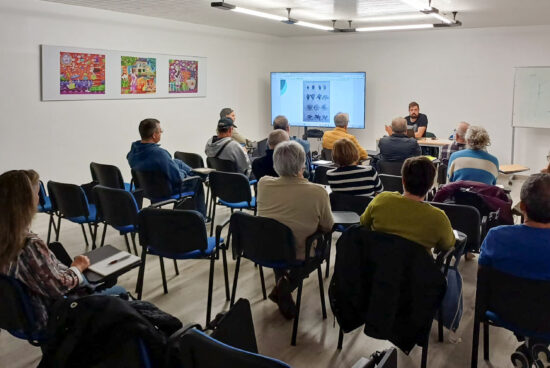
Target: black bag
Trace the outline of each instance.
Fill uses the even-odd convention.
[[[178,330],[184,326],[179,319],[161,310],[156,306],[150,302],[139,300],[130,300],[129,302],[132,307],[141,315],[161,331],[167,336],[169,336]]]

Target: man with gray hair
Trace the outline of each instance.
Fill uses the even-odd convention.
[[[301,139],[295,136],[290,136],[290,125],[288,120],[284,115],[279,115],[274,118],[273,124],[273,130],[282,130],[287,132],[290,140],[298,142],[303,148],[305,152],[306,156],[306,169],[304,175],[307,179],[309,177],[311,172],[312,172],[311,167],[311,163],[310,144],[307,140]]]
[[[258,183],[258,215],[274,219],[289,227],[292,231],[295,239],[296,251],[296,259],[305,260],[306,238],[318,231],[329,232],[333,226],[333,220],[328,193],[322,186],[311,183],[303,176],[305,164],[305,153],[301,145],[292,141],[286,141],[278,144],[274,151],[273,158],[274,169],[280,177],[264,176]],[[287,320],[295,317],[296,309],[291,293],[298,285],[300,280],[316,268],[314,264],[306,264],[302,267],[285,270],[275,270],[277,284],[268,297],[278,304],[280,311]]]
[[[366,159],[368,155],[366,151],[359,143],[357,139],[354,135],[348,133],[347,129],[349,121],[349,115],[346,113],[340,113],[335,114],[334,119],[335,129],[329,131],[325,131],[323,136],[322,145],[324,149],[332,150],[335,142],[340,139],[346,138],[352,141],[356,147],[358,151],[360,156],[359,160],[362,161]]]
[[[252,170],[255,177],[258,180],[267,175],[277,177],[278,175],[274,169],[273,164],[273,153],[276,146],[280,143],[289,140],[289,134],[284,130],[277,129],[273,131],[269,134],[267,142],[268,148],[265,153],[265,155],[254,160],[252,164]]]
[[[442,164],[447,165],[451,154],[458,151],[462,150],[466,148],[466,142],[465,138],[466,132],[470,125],[469,123],[463,121],[463,122],[458,123],[454,136],[454,141],[452,144],[445,146],[442,150],[440,159]]]
[[[407,131],[407,121],[402,117],[397,117],[392,120],[391,127],[392,132],[391,136],[387,136],[380,139],[379,144],[380,155],[380,160],[398,162],[404,162],[407,158],[421,155],[421,149],[416,139],[408,137],[406,133]]]

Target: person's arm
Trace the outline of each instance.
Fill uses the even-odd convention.
[[[365,210],[365,211],[360,217],[360,224],[367,227],[367,228],[372,229],[372,221],[373,223],[372,215],[373,209],[375,204],[376,204],[378,196],[370,202],[370,203]]]
[[[246,144],[247,139],[242,135],[234,128],[233,129],[231,137],[236,141],[241,144]]]
[[[225,149],[230,148],[235,158],[235,161],[238,171],[246,175],[249,175],[251,168],[250,162],[248,156],[241,147],[241,146],[234,142],[229,144]]]
[[[391,126],[387,125],[385,125],[385,130],[390,137],[393,133]]]
[[[360,159],[361,161],[366,159],[368,156],[367,152],[366,151],[359,143],[356,137],[352,135],[351,137],[352,141],[356,147],[359,153]]]
[[[478,264],[486,266],[492,266],[492,261],[494,258],[495,252],[494,229],[490,229],[482,243],[480,250],[480,255],[478,260]]]
[[[415,136],[416,138],[420,138],[424,137],[424,135],[427,129],[427,127],[423,126],[419,126],[416,132],[415,131]]]
[[[441,236],[438,242],[438,248],[443,250],[447,250],[451,248],[455,245],[456,239],[454,235],[453,229],[449,220],[445,213],[441,213],[441,221],[440,219],[441,224],[439,228],[441,232]]]
[[[382,184],[379,176],[374,168],[371,169],[371,173],[374,183],[374,192],[377,194],[383,191],[383,184]]]
[[[424,135],[427,129],[428,123],[428,119],[426,115],[422,114],[419,117],[419,119],[417,127],[417,131],[415,132],[415,136],[416,138],[420,138],[424,137]]]

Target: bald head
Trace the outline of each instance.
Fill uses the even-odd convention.
[[[407,129],[407,120],[402,117],[397,117],[392,120],[391,128],[392,126],[392,131],[393,133],[402,134],[406,133]]]
[[[466,122],[459,122],[456,129],[455,138],[456,142],[461,143],[466,143],[465,138],[466,132],[469,128],[470,124]]]

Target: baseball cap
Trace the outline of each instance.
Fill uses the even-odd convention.
[[[232,127],[230,126],[237,127],[234,124],[233,120],[229,118],[223,118],[218,121],[217,129],[223,128],[221,129],[225,128]]]

